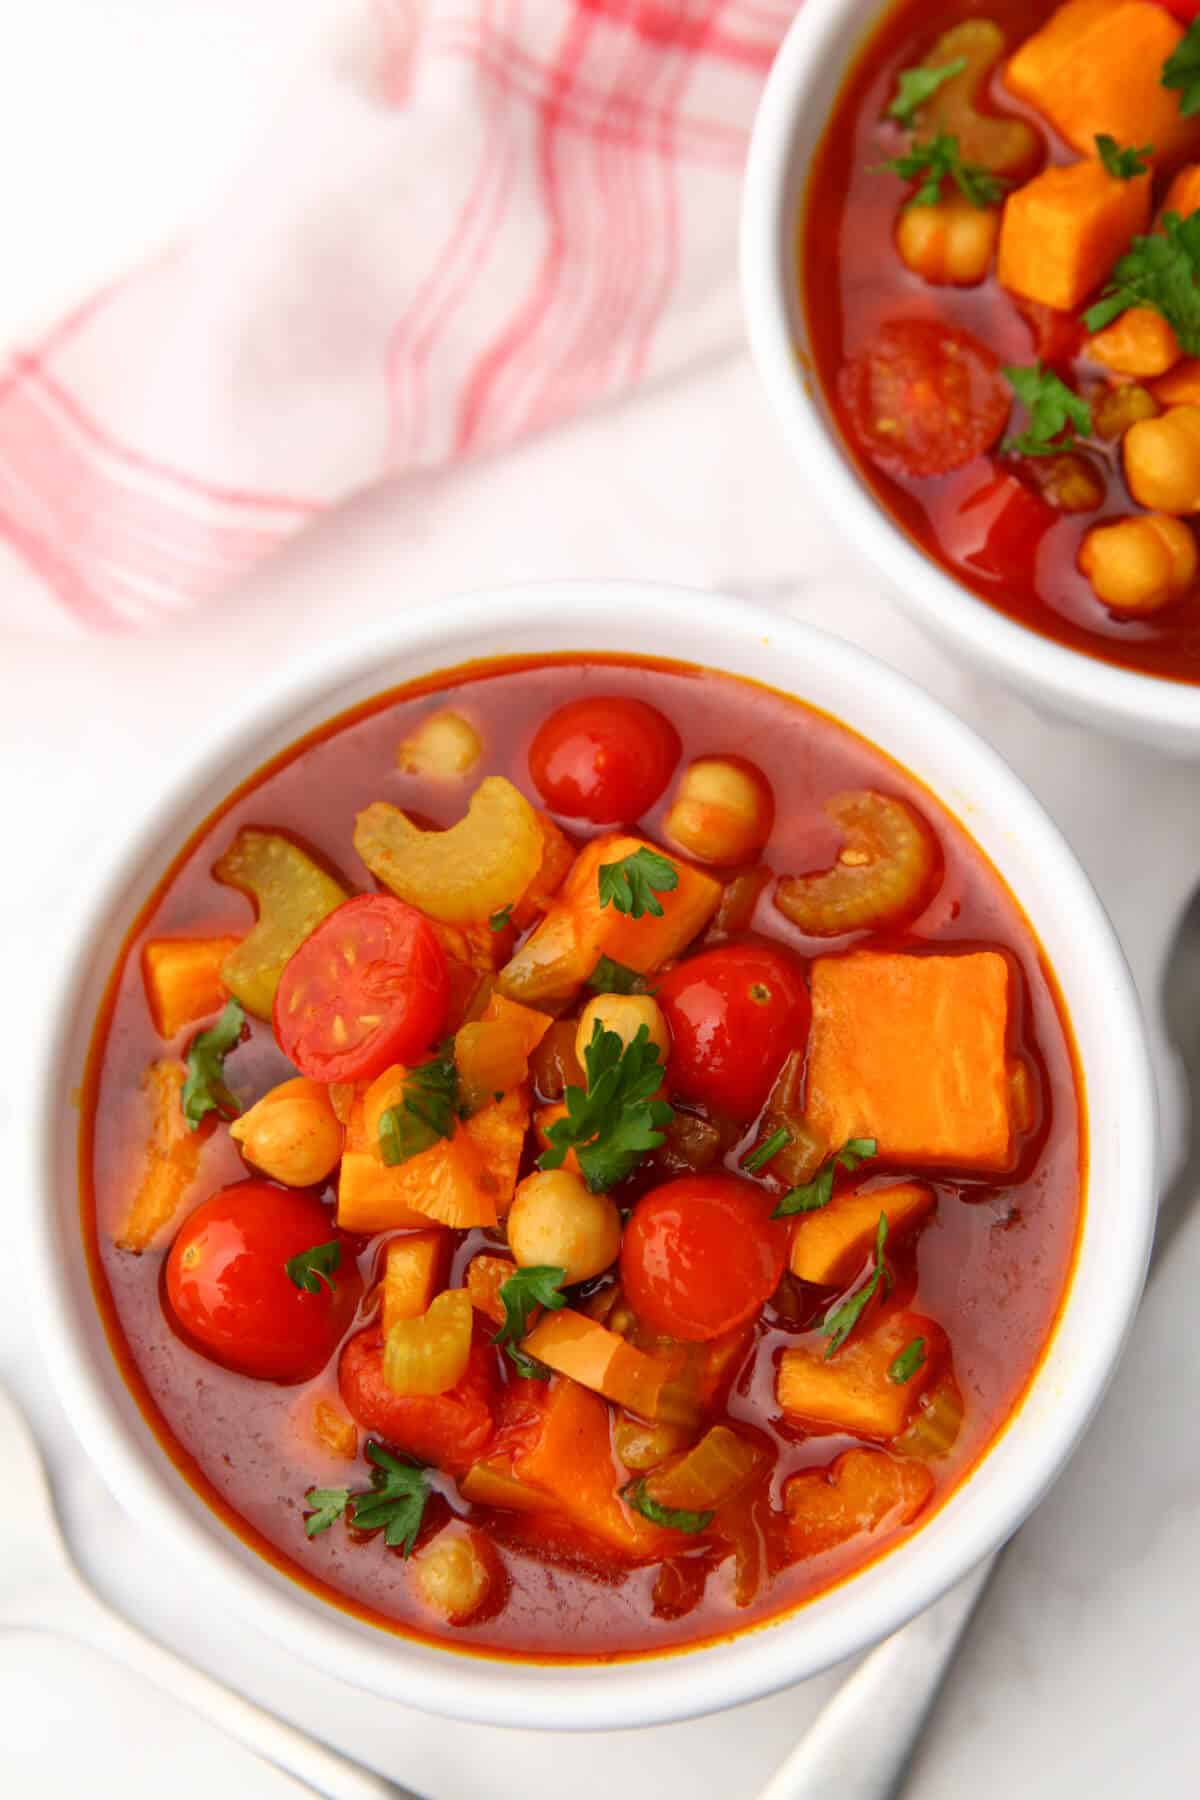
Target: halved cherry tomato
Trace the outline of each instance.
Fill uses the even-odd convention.
[[[939,475],[963,466],[993,446],[1003,431],[1013,400],[992,351],[962,329],[936,320],[908,318],[882,324],[874,341],[846,364],[840,378],[841,394],[860,445],[875,464],[888,473],[916,477]]]
[[[789,1053],[804,1047],[812,1011],[801,966],[785,951],[762,945],[727,945],[686,959],[658,980],[656,996],[667,1017],[673,1043],[666,1070],[668,1090],[680,1098],[703,1103],[745,1122],[754,1117],[766,1102],[775,1076]]]
[[[444,1031],[449,999],[447,958],[428,921],[420,912],[388,894],[367,894],[347,900],[320,922],[285,966],[277,988],[273,1017],[274,1032],[283,1052],[303,1075],[328,1083],[371,1079],[392,1064],[418,1061]]]
[[[1177,18],[1184,22],[1190,22],[1200,17],[1200,0],[1160,0],[1161,4]]]
[[[499,1390],[496,1352],[484,1338],[476,1334],[465,1375],[455,1387],[440,1395],[397,1395],[384,1381],[382,1332],[370,1327],[351,1338],[343,1350],[339,1367],[339,1388],[349,1412],[365,1430],[378,1434],[398,1449],[450,1473],[461,1474],[482,1454],[493,1434]]]
[[[624,1234],[620,1266],[624,1295],[640,1320],[676,1338],[695,1342],[715,1338],[750,1320],[778,1286],[785,1264],[789,1239],[787,1224],[770,1218],[771,1200],[761,1190],[731,1174],[687,1176],[651,1190],[637,1203]]]
[[[564,705],[546,718],[535,735],[529,753],[530,773],[547,806],[558,815],[599,825],[629,824],[641,817],[663,793],[681,754],[680,740],[671,722],[657,709],[635,698],[594,696]]]
[[[309,1193],[281,1188],[260,1180],[247,1180],[219,1190],[193,1212],[176,1236],[167,1258],[165,1274],[167,1306],[182,1334],[196,1349],[225,1367],[256,1378],[286,1383],[310,1379],[326,1365],[352,1320],[363,1287],[353,1255],[337,1231],[331,1214]],[[304,1252],[337,1240],[342,1246],[339,1265],[327,1272],[334,1288],[319,1280],[319,1293],[306,1292],[287,1274],[286,1263]]]

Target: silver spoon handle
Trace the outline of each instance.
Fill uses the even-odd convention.
[[[759,1800],[891,1800],[939,1691],[949,1663],[996,1563],[994,1555],[931,1607],[872,1651],[824,1708],[802,1741],[762,1792]]]

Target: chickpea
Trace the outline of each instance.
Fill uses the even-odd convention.
[[[670,1036],[665,1017],[657,1002],[651,996],[635,995],[600,994],[587,1003],[580,1017],[575,1036],[575,1053],[581,1068],[586,1068],[585,1051],[593,1036],[597,1021],[606,1030],[617,1034],[624,1045],[628,1045],[642,1026],[647,1026],[650,1041],[657,1046],[664,1064],[670,1049]]]
[[[774,819],[774,800],[768,781],[754,765],[739,758],[711,757],[696,759],[686,770],[665,820],[665,833],[691,856],[709,863],[730,865],[751,860],[768,840]]]
[[[564,1268],[567,1285],[589,1279],[610,1267],[620,1253],[621,1219],[615,1204],[607,1194],[592,1194],[579,1176],[560,1168],[527,1176],[518,1186],[507,1221],[508,1240],[517,1264],[523,1267],[550,1266]]]
[[[1134,499],[1150,511],[1180,515],[1200,511],[1200,407],[1188,405],[1171,408],[1159,417],[1138,422],[1129,428],[1123,440],[1125,480]]]
[[[1000,211],[988,207],[978,208],[959,197],[930,206],[905,205],[898,218],[894,237],[901,260],[915,273],[934,285],[973,285],[985,279],[993,256],[1000,226]]]
[[[464,776],[482,755],[483,745],[477,729],[464,717],[452,711],[442,711],[426,717],[396,750],[396,765],[402,772],[446,779]]]
[[[429,1544],[411,1559],[411,1576],[419,1598],[430,1611],[452,1624],[462,1623],[480,1610],[487,1600],[492,1583],[491,1567],[474,1531],[454,1523],[445,1529]]]
[[[1079,553],[1079,565],[1100,599],[1116,611],[1139,614],[1157,611],[1181,595],[1195,580],[1198,561],[1196,542],[1187,523],[1158,513],[1095,527],[1086,535]]]
[[[230,1136],[239,1143],[246,1160],[267,1175],[289,1186],[304,1187],[319,1184],[331,1174],[342,1154],[343,1129],[334,1112],[325,1084],[302,1077],[287,1081],[271,1090],[230,1126]]]
[[[1180,347],[1171,326],[1162,315],[1150,308],[1135,307],[1130,309],[1089,340],[1088,352],[1094,359],[1115,372],[1138,377],[1154,377],[1166,373],[1181,357]]]
[[[1135,383],[1126,383],[1105,391],[1092,404],[1092,427],[1099,436],[1109,440],[1121,437],[1132,425],[1146,419],[1157,417],[1162,409],[1155,397],[1148,389]]]

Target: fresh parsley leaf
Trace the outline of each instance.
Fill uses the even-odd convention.
[[[852,1173],[877,1154],[877,1139],[850,1139],[842,1148],[829,1156],[809,1183],[792,1189],[781,1198],[772,1216],[780,1218],[819,1210],[828,1204],[832,1196],[834,1177],[838,1166]]]
[[[612,905],[617,912],[637,918],[647,914],[662,918],[664,910],[656,897],[657,893],[674,891],[678,885],[678,871],[667,858],[643,845],[637,851],[615,863],[600,865],[598,871],[599,898],[601,907]]]
[[[958,138],[953,134],[939,133],[931,140],[917,145],[908,153],[886,161],[878,167],[893,172],[904,180],[921,182],[906,204],[925,207],[938,205],[946,179],[951,180],[966,200],[974,207],[981,208],[998,203],[1007,183],[981,166],[964,163],[961,157]]]
[[[506,928],[510,924],[514,905],[510,904],[498,910],[489,916],[488,922],[489,928],[493,933],[498,933]]]
[[[245,1023],[245,1015],[238,1001],[231,998],[214,1025],[196,1036],[189,1047],[186,1058],[187,1074],[181,1093],[181,1102],[185,1120],[191,1129],[197,1129],[205,1116],[214,1111],[224,1118],[236,1118],[241,1110],[224,1082],[224,1058],[239,1043]]]
[[[1181,92],[1180,111],[1185,118],[1200,112],[1200,19],[1191,24],[1181,40],[1163,66],[1160,85]]]
[[[627,1503],[635,1510],[654,1524],[688,1534],[695,1534],[706,1530],[713,1520],[714,1511],[694,1511],[664,1507],[655,1502],[646,1491],[646,1482],[643,1476],[630,1484],[621,1491]]]
[[[382,1161],[389,1166],[396,1166],[428,1149],[440,1139],[452,1137],[459,1112],[458,1080],[451,1039],[440,1047],[437,1057],[410,1070],[405,1078],[402,1101],[383,1112],[379,1122],[378,1137]]]
[[[566,1303],[564,1295],[559,1291],[567,1276],[564,1267],[537,1265],[517,1269],[500,1287],[499,1294],[505,1313],[504,1322],[490,1341],[501,1346],[519,1375],[526,1379],[543,1379],[547,1372],[542,1364],[516,1347],[527,1333],[530,1314],[538,1305],[550,1311],[561,1309]]]
[[[366,1443],[366,1455],[376,1465],[371,1474],[371,1489],[351,1494],[351,1522],[356,1530],[369,1533],[383,1528],[385,1543],[390,1547],[402,1547],[405,1558],[411,1553],[420,1528],[430,1489],[424,1466],[406,1458],[397,1458],[372,1439]]]
[[[1002,452],[1036,457],[1059,454],[1075,445],[1075,427],[1086,434],[1093,428],[1089,405],[1056,375],[1038,362],[1031,366],[1003,367],[1002,372],[1018,399],[1028,412],[1028,428],[1018,436],[1004,439]]]
[[[968,69],[967,57],[960,57],[938,67],[921,66],[899,71],[897,95],[888,109],[888,116],[907,126],[913,126],[917,111],[947,82]]]
[[[873,1270],[869,1279],[848,1299],[831,1308],[819,1328],[831,1339],[825,1354],[825,1360],[831,1358],[850,1336],[863,1312],[884,1279],[885,1267],[883,1256],[888,1230],[886,1213],[880,1212],[875,1241]]]
[[[1098,134],[1095,139],[1098,154],[1105,169],[1115,179],[1130,180],[1146,172],[1148,165],[1145,159],[1153,155],[1154,146],[1149,144],[1136,148],[1120,148],[1114,138],[1107,134]]]
[[[1131,307],[1151,307],[1170,322],[1183,352],[1191,357],[1200,353],[1200,210],[1183,219],[1175,212],[1167,212],[1160,222],[1161,232],[1134,238],[1128,251],[1117,263],[1101,299],[1083,314],[1086,329],[1095,333]]]
[[[341,1244],[339,1240],[332,1240],[288,1259],[285,1263],[286,1274],[298,1289],[313,1294],[319,1294],[323,1281],[332,1294],[336,1286],[331,1273],[339,1267],[341,1256]]]
[[[625,995],[644,994],[647,990],[646,978],[605,955],[601,955],[586,984],[589,988],[598,993],[609,993]]]
[[[888,1380],[897,1385],[902,1385],[911,1380],[925,1362],[925,1338],[917,1337],[910,1342],[894,1359],[888,1369]]]
[[[761,1144],[752,1150],[742,1161],[742,1168],[749,1173],[756,1173],[769,1162],[785,1147],[792,1142],[792,1134],[780,1126]]]
[[[305,1504],[312,1509],[305,1519],[305,1535],[311,1538],[329,1529],[344,1513],[351,1496],[348,1488],[328,1489],[313,1488],[305,1494]]]
[[[673,1118],[673,1109],[657,1096],[664,1076],[658,1047],[650,1040],[648,1026],[642,1025],[627,1045],[597,1019],[584,1055],[587,1089],[568,1085],[565,1092],[566,1116],[555,1120],[548,1130],[549,1146],[538,1159],[540,1169],[560,1168],[569,1150],[574,1148],[586,1183],[594,1191],[606,1190],[629,1174],[645,1152],[659,1146],[664,1140],[662,1128]]]

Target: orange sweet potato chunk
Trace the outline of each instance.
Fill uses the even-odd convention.
[[[1145,232],[1150,216],[1151,190],[1149,173],[1127,181],[1111,177],[1100,163],[1091,160],[1063,167],[1053,165],[1009,196],[1004,208],[998,249],[997,278],[1010,292],[1062,311],[1072,311],[1106,278],[1135,235]]]
[[[836,1195],[822,1210],[796,1217],[790,1252],[790,1269],[798,1279],[818,1285],[843,1287],[854,1277],[872,1251],[880,1214],[887,1215],[889,1246],[918,1226],[933,1210],[936,1196],[924,1183],[901,1183],[886,1187],[846,1192]]]
[[[792,1477],[785,1485],[784,1502],[789,1521],[788,1538],[793,1558],[801,1559],[832,1550],[858,1537],[868,1535],[882,1539],[912,1521],[928,1501],[934,1485],[932,1473],[920,1463],[898,1459],[879,1449],[855,1448],[842,1453],[827,1469],[807,1470]]]
[[[660,1554],[666,1539],[664,1533],[630,1510],[618,1496],[618,1469],[611,1445],[609,1413],[604,1401],[569,1379],[557,1377],[540,1403],[541,1417],[522,1437],[512,1455],[512,1473],[517,1479],[548,1495],[572,1522],[626,1555],[640,1558]],[[501,1448],[505,1434],[502,1427],[495,1448]]]
[[[656,1419],[673,1398],[670,1382],[670,1369],[665,1362],[640,1350],[598,1322],[568,1307],[546,1314],[522,1342],[523,1352],[592,1391],[646,1418]]]
[[[183,1116],[181,1097],[187,1071],[183,1061],[164,1059],[150,1064],[141,1080],[149,1116],[149,1129],[144,1148],[140,1177],[128,1210],[115,1238],[119,1248],[137,1253],[146,1250],[161,1229],[171,1221],[198,1173],[202,1144],[208,1132],[190,1130]]]
[[[1184,219],[1200,208],[1200,163],[1191,163],[1180,169],[1171,181],[1161,206],[1160,215],[1173,211]]]
[[[800,1344],[783,1351],[777,1375],[777,1401],[783,1412],[814,1430],[844,1431],[862,1437],[889,1441],[907,1427],[921,1397],[938,1373],[946,1354],[946,1335],[935,1321],[914,1313],[894,1311],[881,1315],[871,1332],[853,1336],[829,1359],[826,1339],[815,1340],[812,1348]],[[924,1361],[908,1381],[894,1382],[888,1374],[896,1358],[917,1339],[924,1339]]]
[[[1004,957],[992,950],[955,955],[863,952],[815,960],[812,970],[812,1016],[805,1111],[815,1129],[835,1146],[857,1137],[875,1138],[880,1157],[914,1165],[1002,1171],[1009,1164],[1012,1138],[1006,1047],[1010,1008],[1010,973]]]
[[[465,1282],[473,1307],[497,1324],[503,1324],[506,1316],[504,1304],[500,1298],[500,1288],[516,1273],[516,1263],[509,1257],[484,1253],[475,1256],[467,1267]]]
[[[1069,0],[1011,56],[1004,78],[1010,92],[1034,106],[1064,139],[1082,155],[1096,156],[1095,137],[1106,133],[1122,145],[1153,144],[1157,159],[1171,159],[1200,138],[1197,120],[1182,117],[1179,92],[1161,85],[1162,66],[1184,36],[1184,27],[1156,0]]]
[[[233,935],[201,939],[154,939],[144,946],[142,961],[147,998],[156,1030],[166,1039],[221,1010],[229,994],[221,976],[221,965],[242,940]]]

